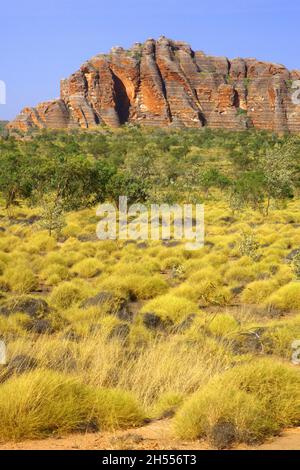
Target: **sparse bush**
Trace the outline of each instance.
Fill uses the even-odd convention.
[[[239,249],[241,256],[249,256],[255,262],[258,258],[258,254],[259,244],[256,238],[253,233],[249,233],[243,232],[241,240],[239,244]]]
[[[47,230],[50,237],[51,237],[54,231],[58,236],[65,225],[64,211],[62,201],[58,198],[56,194],[49,193],[44,195],[40,202],[41,206],[41,218],[40,225],[42,228]]]

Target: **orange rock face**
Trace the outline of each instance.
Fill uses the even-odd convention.
[[[200,128],[204,126],[234,130],[242,130],[251,127],[279,132],[300,133],[300,105],[294,104],[292,82],[300,79],[300,72],[287,70],[284,66],[250,59],[236,59],[230,60],[225,57],[210,57],[201,52],[194,52],[187,43],[175,41],[162,37],[156,41],[150,38],[143,44],[136,43],[129,51],[117,46],[108,54],[97,55],[82,65],[80,69],[67,79],[61,81],[61,99],[39,104],[36,108],[25,108],[17,118],[8,125],[8,129],[26,131],[32,128],[90,128],[102,124],[114,127],[127,123],[166,127],[187,127]]]

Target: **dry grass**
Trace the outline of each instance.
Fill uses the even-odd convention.
[[[144,416],[158,417],[179,410],[176,419],[183,434],[192,438],[204,435],[210,438],[213,426],[228,417],[234,420],[239,440],[261,439],[288,424],[294,425],[298,419],[298,389],[290,385],[290,367],[278,365],[278,357],[291,361],[291,343],[300,337],[299,315],[300,307],[300,287],[295,278],[289,256],[300,247],[300,229],[289,219],[300,220],[299,206],[291,201],[286,209],[273,211],[268,218],[249,210],[235,216],[235,221],[227,225],[222,218],[231,215],[225,202],[211,201],[206,206],[206,247],[196,252],[187,252],[182,244],[170,247],[156,241],[144,247],[116,241],[81,241],[81,235],[92,233],[91,221],[94,216],[94,209],[69,214],[62,239],[51,238],[35,224],[29,227],[1,218],[5,231],[0,233],[0,338],[7,342],[9,363],[22,354],[38,361],[35,371],[14,371],[14,376],[0,385],[0,440],[45,436],[53,432],[64,433],[92,425],[85,414],[86,396],[89,412],[97,406],[99,418],[92,418],[101,426],[115,427],[139,424]],[[28,330],[29,313],[1,311],[7,305],[21,296],[44,299],[49,305],[50,313],[43,319],[56,324],[55,332],[39,334]],[[255,261],[239,252],[238,241],[241,232],[254,231],[259,245],[259,256]],[[80,303],[102,292],[112,294],[111,301],[81,309]],[[143,322],[145,313],[155,314],[160,326],[155,329]],[[279,389],[276,403],[270,387],[266,389],[269,378]],[[263,394],[272,402],[273,416],[266,409]],[[242,335],[247,347],[240,351],[236,344]],[[247,383],[256,387],[254,392],[244,389],[241,378]],[[80,411],[73,402],[77,393],[82,406]],[[287,383],[275,381],[274,369]],[[264,353],[271,357],[268,362],[259,362]],[[32,211],[22,207],[23,218]],[[119,309],[125,299],[126,310]],[[107,412],[100,407],[101,402],[105,404]],[[96,389],[99,399],[92,395]],[[31,317],[30,322],[42,319]],[[12,390],[20,390],[19,396]],[[27,387],[28,393],[21,392]]]
[[[276,433],[284,427],[300,424],[300,374],[294,367],[275,361],[265,359],[236,367],[214,378],[201,390],[193,395],[178,412],[175,421],[175,432],[182,438],[193,438],[207,437],[214,441],[217,430],[223,426],[223,442],[225,447],[235,441],[240,442],[252,443],[261,441],[266,437]],[[231,442],[227,442],[229,428],[232,435]],[[220,439],[220,448],[222,443]]]
[[[92,389],[82,384],[76,378],[47,370],[40,369],[36,371],[27,373],[19,377],[9,379],[0,389],[0,432],[1,440],[11,439],[15,440],[45,437],[55,433],[60,435],[76,431],[83,431],[89,429],[112,429],[126,426],[130,427],[142,423],[145,415],[133,397],[128,393],[120,390],[98,389]]]

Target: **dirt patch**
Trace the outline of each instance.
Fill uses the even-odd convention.
[[[104,450],[208,450],[212,448],[204,441],[184,441],[176,439],[172,435],[170,420],[163,420],[150,423],[144,427],[113,432],[77,434],[73,434],[62,438],[55,437],[42,440],[31,440],[15,443],[7,443],[0,446],[0,450]],[[284,431],[281,436],[271,439],[259,446],[250,447],[248,446],[237,446],[236,449],[271,450],[300,450],[300,428],[295,428]]]

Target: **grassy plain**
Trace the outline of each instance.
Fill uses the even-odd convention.
[[[22,201],[7,210],[0,211],[0,336],[7,346],[8,364],[0,370],[0,441],[30,439],[70,433],[141,426],[146,420],[172,416],[174,434],[184,439],[206,438],[217,448],[228,447],[234,442],[257,443],[287,427],[300,425],[300,367],[292,364],[292,342],[300,338],[300,284],[293,259],[300,248],[300,207],[298,198],[272,202],[269,214],[253,206],[234,211],[227,197],[219,188],[213,188],[208,196],[199,198],[205,203],[205,247],[196,251],[187,251],[184,242],[138,241],[130,243],[118,240],[99,241],[95,233],[97,221],[95,206],[66,212],[64,225],[59,234],[50,235],[41,225],[41,207]],[[220,148],[206,150],[209,166],[219,155],[221,171],[229,172],[230,160],[222,157]],[[188,150],[197,156],[197,148]]]

